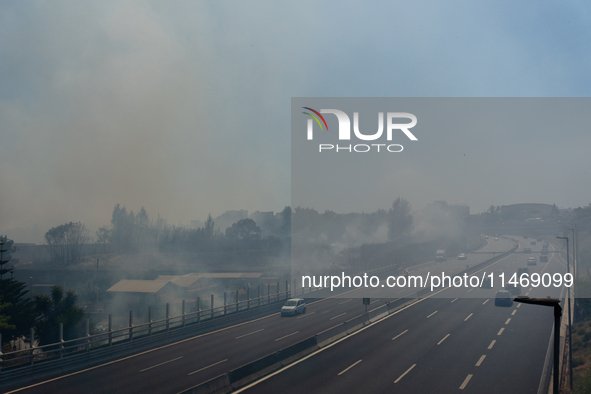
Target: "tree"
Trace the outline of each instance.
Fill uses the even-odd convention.
[[[38,338],[41,345],[59,342],[59,323],[63,323],[64,340],[72,339],[80,337],[85,333],[81,323],[86,314],[83,308],[76,306],[78,295],[75,291],[68,290],[64,297],[64,289],[60,286],[53,286],[51,290],[51,296],[41,295],[34,296],[35,308],[41,315],[35,326]]]
[[[290,206],[287,206],[282,210],[281,215],[281,222],[280,233],[282,236],[289,237],[291,236],[291,228],[292,210]]]
[[[9,321],[11,317],[9,316],[0,314],[0,330],[13,330],[16,328],[15,326],[10,324]],[[9,303],[4,303],[2,302],[2,298],[0,295],[0,312],[4,309],[11,306],[11,304]]]
[[[252,219],[243,219],[233,224],[231,227],[226,229],[226,237],[230,239],[249,240],[257,240],[261,238],[262,231]]]
[[[214,234],[214,222],[211,216],[211,214],[209,214],[204,226],[203,230],[203,234],[207,240],[213,238]]]
[[[30,290],[26,290],[27,284],[12,278],[13,269],[12,266],[8,267],[11,259],[10,253],[16,251],[13,240],[9,240],[6,236],[0,236],[0,308],[2,311],[0,318],[0,330],[3,340],[12,340],[21,337],[27,338],[30,334],[30,329],[34,324],[36,316],[32,300],[26,297]],[[10,274],[10,278],[6,277]]]
[[[75,223],[71,222],[66,224],[55,227],[46,232],[45,237],[46,242],[49,246],[50,255],[53,261],[58,264],[62,264],[68,266],[78,264],[81,260],[82,256],[83,246],[89,239],[88,232],[83,224],[79,222]]]
[[[409,234],[413,227],[413,219],[411,215],[411,206],[408,200],[398,197],[393,203],[392,207],[388,212],[388,238],[392,241],[404,235]]]

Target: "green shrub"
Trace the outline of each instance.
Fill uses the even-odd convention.
[[[583,358],[577,357],[572,360],[572,367],[575,368],[581,365],[585,364],[585,360]]]
[[[582,336],[585,335],[586,331],[584,328],[582,328],[578,330],[577,333],[577,334]]]
[[[578,340],[573,343],[573,351],[575,351],[579,349],[583,344],[584,343],[580,340]]]

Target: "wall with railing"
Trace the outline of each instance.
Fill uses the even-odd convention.
[[[247,289],[245,300],[239,300],[239,290],[235,291],[236,302],[227,303],[228,295],[224,292],[224,303],[219,306],[214,306],[214,295],[211,295],[209,302],[210,308],[200,309],[201,301],[199,297],[191,307],[192,312],[187,312],[189,305],[182,299],[180,315],[170,316],[171,307],[169,303],[165,304],[165,317],[157,320],[152,320],[152,308],[148,306],[148,317],[147,322],[138,324],[134,321],[134,312],[130,310],[128,316],[128,323],[126,327],[114,329],[112,315],[108,314],[108,327],[102,331],[91,335],[90,330],[90,319],[86,319],[86,335],[80,338],[68,340],[63,340],[63,324],[59,323],[59,342],[38,346],[35,337],[35,330],[31,327],[29,345],[26,349],[2,353],[0,345],[0,371],[52,360],[59,359],[84,352],[131,342],[138,339],[150,337],[161,333],[165,333],[182,327],[195,326],[247,311],[282,302],[292,297],[287,280],[284,287],[288,290],[280,291],[279,282],[276,286],[277,292],[272,294],[269,290],[266,295],[261,295],[261,287]],[[311,289],[294,289],[293,295],[309,293]],[[0,344],[2,344],[2,338],[0,333]]]

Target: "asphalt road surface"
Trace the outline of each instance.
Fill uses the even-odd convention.
[[[249,388],[247,392],[292,392],[304,390],[321,393],[364,392],[445,392],[461,389],[477,392],[533,392],[537,389],[553,321],[552,308],[516,304],[511,308],[494,308],[494,295],[500,284],[495,283],[495,289],[450,288],[417,302],[271,377]],[[2,392],[37,393],[177,393],[273,352],[291,345],[359,316],[364,312],[360,297],[372,297],[370,308],[377,308],[396,297],[413,296],[417,289],[401,289],[396,296],[390,291],[382,298],[378,290],[368,289],[342,290],[340,294],[323,291],[312,293],[314,297],[329,297],[308,304],[306,313],[295,317],[283,318],[276,314],[195,337],[82,371],[5,390]],[[452,274],[491,257],[488,253],[468,254],[468,260],[459,261],[454,257],[443,263],[428,263],[415,268],[410,274],[422,275],[442,273]],[[487,268],[486,272],[515,272],[518,266],[525,266],[529,254],[515,253]],[[532,272],[565,272],[563,261],[555,254],[551,254],[549,262],[532,267]],[[489,239],[489,243],[480,252],[502,252],[510,249],[515,243],[502,237],[497,241]],[[560,288],[527,288],[522,291],[530,296],[559,296]],[[532,247],[532,256],[539,257],[539,251]],[[521,248],[526,243],[520,238]]]

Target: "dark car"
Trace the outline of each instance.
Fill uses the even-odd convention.
[[[509,291],[512,295],[516,296],[521,294],[521,286],[518,284],[507,284],[505,288],[505,290]]]
[[[518,276],[525,273],[528,274],[529,274],[529,268],[527,267],[519,267],[517,271]]]
[[[504,307],[511,307],[513,304],[513,296],[510,291],[504,290],[500,290],[496,293],[495,300],[495,306]]]
[[[539,260],[541,263],[544,262],[548,262],[548,256],[546,255],[541,255],[539,259]]]
[[[492,282],[490,277],[485,277],[482,282],[481,287],[481,288],[490,289],[492,288]]]

